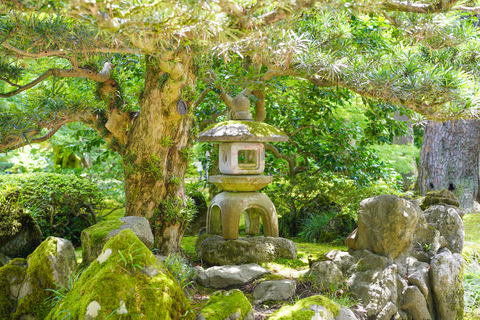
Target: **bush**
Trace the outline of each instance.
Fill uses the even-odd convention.
[[[97,186],[86,179],[73,175],[65,175],[49,173],[30,173],[32,174],[0,175],[0,189],[1,193],[15,192],[19,192],[19,204],[31,214],[40,227],[44,238],[54,236],[65,238],[71,241],[74,245],[78,245],[80,241],[80,234],[82,230],[98,222],[97,211],[103,209],[103,201],[102,196]],[[7,195],[2,199],[8,199]]]
[[[354,181],[338,175],[323,175],[319,174],[312,176],[305,174],[297,174],[295,183],[284,181],[270,185],[264,191],[275,204],[279,218],[279,232],[284,237],[293,237],[300,236],[307,241],[316,242],[325,242],[334,241],[347,236],[355,227],[355,221],[357,217],[359,205],[362,200],[382,194],[392,194],[401,195],[396,180],[386,182],[381,180],[365,186],[360,186]]]

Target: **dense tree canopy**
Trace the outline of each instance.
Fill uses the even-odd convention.
[[[185,225],[180,212],[186,205],[183,181],[192,135],[192,113],[209,93],[216,93],[230,111],[232,97],[240,94],[250,97],[255,103],[255,120],[265,120],[266,93],[274,92],[274,83],[279,76],[291,76],[306,80],[318,87],[331,87],[362,96],[367,104],[378,106],[370,116],[379,119],[385,114],[384,110],[402,105],[433,119],[451,119],[474,116],[477,112],[479,42],[476,13],[480,11],[469,2],[447,1],[406,2],[402,1],[255,1],[247,0],[189,1],[49,1],[3,1],[0,6],[0,151],[5,152],[30,143],[48,140],[64,123],[81,121],[91,126],[123,157],[127,198],[127,214],[145,216],[150,219],[159,248],[166,252],[176,251]],[[218,73],[218,57],[226,70],[235,59],[242,59],[244,72],[233,79]],[[176,108],[180,100],[184,100],[188,108],[186,115]],[[277,103],[280,114],[289,108]],[[283,116],[293,117],[295,109]],[[306,124],[296,120],[299,129]],[[378,130],[372,120],[372,133]]]

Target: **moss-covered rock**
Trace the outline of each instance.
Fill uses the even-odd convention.
[[[124,217],[112,220],[102,221],[82,231],[81,237],[82,247],[82,265],[87,266],[99,256],[108,240],[118,234],[122,230],[127,229],[131,229],[138,238],[146,245],[148,249],[152,249],[154,240],[148,220],[142,217],[136,217],[130,216],[128,217]]]
[[[37,319],[45,319],[52,306],[45,301],[53,295],[52,290],[58,289],[59,286],[63,287],[67,287],[71,274],[76,270],[77,266],[75,252],[73,246],[68,240],[52,237],[48,237],[27,259],[27,268],[25,277],[19,289],[16,312],[12,315],[12,320],[21,319],[28,319],[33,316]]]
[[[21,202],[19,199],[20,192],[18,190],[6,194],[2,197],[0,193],[0,253],[12,258],[25,258],[37,248],[42,241],[42,234],[38,225],[26,209],[21,206]]]
[[[202,310],[200,314],[197,318],[199,320],[214,320],[237,319],[241,320],[254,319],[254,313],[251,305],[247,299],[241,291],[235,288],[234,290],[228,291],[221,290],[214,293],[210,298],[206,305]]]
[[[316,295],[300,300],[294,306],[284,306],[272,314],[268,319],[271,320],[289,320],[293,319],[298,320],[325,319],[334,319],[339,316],[341,307],[337,304],[324,296]],[[313,318],[316,316],[317,314],[317,318]]]
[[[6,265],[0,268],[0,320],[10,320],[12,314],[15,310],[18,295],[21,283],[22,283],[25,277],[27,268],[27,260],[20,258],[16,258]]]
[[[297,249],[294,242],[288,239],[277,237],[242,237],[232,240],[226,240],[222,237],[217,235],[202,235],[197,240],[195,247],[197,253],[204,263],[211,265],[236,265],[252,263],[269,262],[282,258],[296,260]]]
[[[422,210],[426,211],[425,210],[434,205],[438,205],[440,204],[447,205],[451,205],[456,207],[460,207],[460,203],[456,197],[451,191],[447,190],[440,190],[438,191],[431,191],[427,193],[420,206]]]
[[[53,319],[69,313],[71,319],[91,319],[95,318],[104,319],[108,317],[119,318],[121,314],[123,319],[195,319],[187,298],[176,281],[163,264],[159,262],[151,252],[130,229],[125,229],[108,241],[104,247],[102,253],[88,267],[82,274],[67,295],[64,300],[57,304],[46,319]]]

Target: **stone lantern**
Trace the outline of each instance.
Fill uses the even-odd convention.
[[[213,125],[201,133],[198,138],[198,142],[214,142],[219,143],[219,168],[222,175],[209,176],[209,181],[224,191],[212,199],[207,214],[207,234],[221,235],[226,240],[238,238],[241,214],[245,211],[245,225],[247,235],[254,235],[260,232],[260,218],[263,223],[264,236],[278,237],[278,221],[275,206],[268,197],[257,191],[272,182],[272,177],[262,174],[265,167],[265,153],[264,142],[288,141],[288,137],[280,130],[266,123],[249,120],[230,120]],[[236,118],[252,119],[249,112],[247,116],[240,114]]]

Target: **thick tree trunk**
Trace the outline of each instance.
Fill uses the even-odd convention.
[[[159,249],[165,254],[180,251],[181,239],[187,222],[182,214],[187,204],[184,183],[185,172],[188,164],[188,154],[190,131],[192,123],[192,115],[190,110],[185,114],[177,109],[177,103],[182,97],[190,108],[196,80],[191,59],[186,56],[176,56],[174,62],[161,61],[157,63],[153,57],[147,59],[145,87],[140,99],[141,111],[128,133],[124,156],[126,203],[126,215],[133,216],[142,216],[149,219],[155,239],[155,247]]]
[[[448,121],[443,123],[428,121],[424,133],[421,151],[417,184],[419,193],[423,195],[428,191],[435,190],[449,189],[456,195],[459,200],[462,207],[469,211],[473,206],[473,201],[478,198],[479,172],[480,130],[480,122],[475,120],[458,120],[456,121]]]

